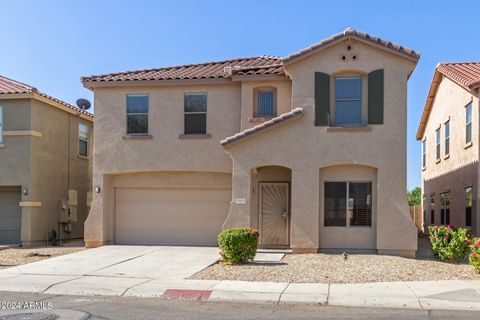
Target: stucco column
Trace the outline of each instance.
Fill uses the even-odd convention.
[[[230,203],[229,212],[222,229],[226,229],[234,227],[250,227],[250,207],[251,201],[250,197],[251,187],[251,170],[248,168],[241,165],[238,161],[234,160],[233,165],[232,190],[232,199]]]
[[[319,169],[311,166],[292,167],[291,198],[291,247],[294,253],[313,252],[317,252],[319,247],[319,201],[311,201],[319,198]]]
[[[378,176],[377,189],[377,249],[380,254],[392,254],[410,257],[414,257],[417,249],[417,230],[410,216],[408,206],[406,191],[406,187],[405,178],[400,173],[406,172],[402,170],[391,170],[391,168],[380,168],[377,172]],[[392,167],[396,166],[392,162]],[[394,175],[398,171],[397,176]]]
[[[101,174],[93,176],[93,190],[91,207],[87,218],[84,225],[84,239],[86,247],[97,247],[108,243],[107,229],[114,227],[108,225],[109,221],[106,221],[104,214],[106,211],[104,207],[110,203],[106,199],[110,198],[110,194],[112,191],[109,184],[109,180],[108,176],[104,176]],[[96,187],[100,187],[100,192],[96,193]],[[111,206],[115,205],[112,202]]]

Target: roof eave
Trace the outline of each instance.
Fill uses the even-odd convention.
[[[84,87],[93,91],[96,88],[104,88],[127,87],[135,87],[156,86],[179,85],[206,84],[228,84],[232,83],[232,79],[228,78],[201,78],[197,79],[177,79],[155,80],[133,80],[111,81],[90,81],[82,78],[82,83]]]

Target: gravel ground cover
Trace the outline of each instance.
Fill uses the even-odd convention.
[[[77,246],[73,247],[61,246],[63,247],[55,247],[23,248],[11,248],[3,250],[0,250],[0,269],[7,268],[13,266],[25,264],[46,259],[57,256],[63,255],[80,251],[86,248]]]
[[[348,254],[347,260],[342,253],[328,254],[308,254],[286,255],[280,263],[255,263],[233,266],[217,263],[195,274],[192,278],[198,279],[261,281],[307,283],[315,282],[322,283],[354,283],[400,281],[449,280],[458,279],[473,279],[480,280],[480,275],[475,273],[466,261],[460,264],[452,264],[439,261],[433,257],[428,238],[420,238],[419,243],[419,249],[417,253],[417,259],[412,259],[372,254]]]

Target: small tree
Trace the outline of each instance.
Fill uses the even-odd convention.
[[[420,205],[421,203],[421,189],[420,187],[416,187],[409,191],[407,191],[408,206]]]

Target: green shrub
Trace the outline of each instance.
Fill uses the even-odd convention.
[[[473,266],[476,272],[480,274],[480,238],[476,238],[471,241],[470,247],[471,251],[471,252],[469,256],[469,261],[471,266]]]
[[[218,241],[221,252],[220,252],[223,261],[232,264],[245,263],[251,261],[255,257],[258,243],[259,234],[257,230],[249,228],[232,228],[221,232],[218,236]]]
[[[450,262],[457,263],[462,262],[468,252],[470,245],[470,240],[471,238],[469,229],[465,228],[460,228],[449,225],[447,226],[429,226],[428,228],[430,241],[432,246],[432,251],[439,259]]]

